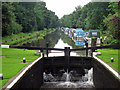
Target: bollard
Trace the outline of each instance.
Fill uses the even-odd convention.
[[[37,52],[35,52],[35,55],[37,55]]]
[[[26,63],[26,60],[24,56],[23,61],[23,63]]]
[[[37,52],[40,53],[40,50]]]
[[[114,58],[112,56],[111,61],[112,62],[114,62]]]
[[[41,54],[39,53],[41,53],[40,49],[38,52],[40,56]]]
[[[0,74],[0,80],[3,80],[3,74]]]

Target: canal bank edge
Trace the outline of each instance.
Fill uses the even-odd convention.
[[[107,68],[105,69],[108,69],[120,82],[120,72],[119,72],[111,66],[105,62],[101,59],[96,56],[96,55],[100,53],[97,52],[93,52],[93,58],[94,58],[99,62]]]
[[[42,54],[42,52],[40,57],[36,59],[28,65],[23,68],[19,73],[11,78],[1,89],[2,90],[8,90],[14,86],[22,77],[22,75],[23,77],[25,73],[34,65],[40,60],[41,60],[42,56],[43,58]]]

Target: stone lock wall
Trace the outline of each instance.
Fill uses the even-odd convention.
[[[24,88],[29,89],[34,89],[32,88],[37,89],[41,88],[40,87],[43,83],[43,62],[44,61],[40,60],[32,66],[22,77],[11,89],[11,90],[18,89],[26,89]]]
[[[110,71],[104,66],[95,59],[93,59],[93,80],[96,88],[120,88],[120,80]]]

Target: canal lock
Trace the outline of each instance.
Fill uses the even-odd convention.
[[[85,55],[86,55],[85,51],[82,51],[77,53],[73,52],[70,53],[69,62],[69,69],[66,68],[66,63],[65,65],[64,60],[67,58],[65,57],[64,56],[64,52],[61,53],[60,56],[52,57],[54,55],[58,55],[55,53],[49,54],[48,57],[50,58],[45,57],[41,59],[30,68],[13,86],[11,89],[26,88],[40,89],[53,88],[119,88],[120,80],[116,77],[106,68],[95,59],[91,57],[89,57],[90,56],[90,52],[87,58]],[[72,39],[70,42],[70,38],[66,36],[61,32],[59,31],[55,31],[57,32],[54,32],[50,35],[46,36],[44,42],[49,42],[50,47],[55,47],[53,48],[60,47],[62,48],[67,47],[74,48],[78,48],[78,47],[74,45]],[[40,46],[39,41],[34,41],[34,43],[29,45],[38,46],[36,45]],[[43,46],[45,46],[45,43],[42,43]],[[60,45],[61,41],[63,43]],[[51,40],[55,40],[54,42]],[[73,56],[78,56],[76,57]],[[36,42],[38,43],[35,43]]]

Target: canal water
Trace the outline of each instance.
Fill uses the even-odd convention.
[[[52,32],[52,33],[45,36],[44,39],[38,39],[37,37],[29,42],[27,42],[24,44],[21,45],[24,46],[31,46],[42,47],[46,47],[46,43],[48,43],[48,47],[51,48],[60,48],[64,49],[66,47],[70,47],[70,49],[82,48],[86,46],[76,46],[73,40],[63,32],[60,30],[56,30],[58,31]],[[48,56],[50,57],[55,56],[64,56],[64,52],[52,50],[53,51],[48,51],[51,52]],[[78,51],[76,52],[72,52],[71,51],[70,56],[85,56],[86,55],[86,51]],[[88,54],[89,56],[91,55],[89,54]]]

